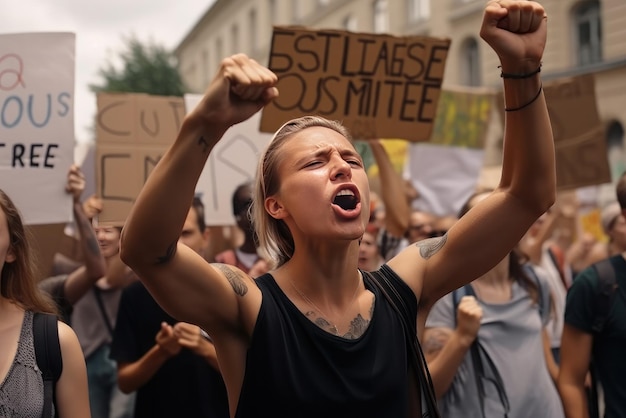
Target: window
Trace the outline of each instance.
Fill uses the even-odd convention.
[[[482,83],[482,79],[480,69],[479,49],[477,40],[474,38],[468,38],[462,43],[461,50],[461,56],[460,81],[463,85],[470,86],[480,86]]]
[[[216,41],[216,61],[218,62],[218,66],[221,61],[224,57],[223,42],[221,38],[217,38]]]
[[[600,6],[598,1],[589,1],[581,4],[574,10],[574,26],[576,51],[578,51],[578,65],[583,66],[601,62],[602,58],[602,31],[600,17]]]
[[[268,0],[268,9],[270,24],[272,25],[277,23],[278,19],[277,13],[278,11],[277,4],[277,0]]]
[[[207,50],[203,50],[202,53],[202,87],[205,88],[209,85],[210,80],[209,79],[210,73],[211,75],[210,68],[209,53]]]
[[[237,24],[233,24],[231,28],[231,37],[232,53],[238,53],[242,51],[240,51],[239,36],[239,29]]]
[[[292,4],[293,10],[292,8],[293,14],[293,18],[295,21],[299,21],[303,16],[303,9],[302,0],[292,0]]]
[[[374,15],[373,28],[375,33],[385,33],[389,30],[388,7],[387,0],[375,0],[373,6]]]
[[[410,0],[408,4],[409,4],[409,21],[419,21],[427,19],[430,17],[430,0]]]
[[[249,35],[249,42],[251,50],[255,52],[258,50],[258,46],[257,23],[257,14],[256,9],[251,9],[249,15],[249,23],[248,27]]]
[[[357,20],[353,15],[349,15],[344,18],[343,23],[343,27],[345,30],[354,32],[358,30]]]
[[[614,182],[618,180],[621,175],[626,171],[626,163],[624,159],[624,129],[622,125],[619,121],[614,121],[609,124],[606,133],[606,137],[608,157],[611,170],[611,175]]]

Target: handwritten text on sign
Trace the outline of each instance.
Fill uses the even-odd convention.
[[[290,27],[274,27],[269,66],[279,77],[278,87],[280,94],[278,98],[264,108],[260,130],[267,132],[273,132],[289,119],[310,114],[314,114],[342,121],[356,139],[387,137],[401,138],[413,141],[424,141],[429,139],[436,110],[450,40],[422,37],[395,37],[387,35],[358,33],[331,30],[313,31]]]
[[[119,225],[123,224],[136,198],[149,175],[167,149],[174,141],[185,114],[183,99],[178,97],[151,96],[143,94],[105,94],[98,94],[96,173],[96,193],[103,201],[103,212],[98,216],[101,223]]]
[[[26,33],[0,36],[0,168],[4,174],[0,176],[0,186],[12,199],[20,210],[27,224],[44,224],[68,222],[71,218],[71,198],[64,192],[65,178],[68,170],[73,161],[74,133],[73,107],[75,35],[70,33]]]

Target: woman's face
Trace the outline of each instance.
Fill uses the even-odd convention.
[[[104,258],[109,258],[115,255],[119,252],[119,248],[120,232],[118,228],[112,227],[96,227],[95,229],[96,235],[101,252]]]
[[[368,271],[376,270],[380,265],[380,256],[376,238],[371,232],[365,232],[360,243],[359,250],[358,267],[363,270]]]
[[[282,146],[278,171],[280,178],[280,188],[276,195],[268,197],[265,202],[266,210],[275,218],[284,220],[289,227],[294,238],[301,237],[307,239],[312,238],[357,240],[363,235],[369,216],[369,184],[361,157],[347,138],[332,129],[321,127],[309,127],[295,134]]]

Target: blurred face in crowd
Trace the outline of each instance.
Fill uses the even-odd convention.
[[[416,242],[430,237],[433,229],[432,224],[434,220],[433,216],[427,213],[419,211],[413,211],[410,217],[408,230],[407,234],[407,238],[411,244]]]
[[[365,232],[360,243],[359,250],[358,267],[365,271],[372,271],[378,269],[381,263],[381,258],[375,234],[369,232]]]
[[[623,215],[619,215],[613,222],[613,224],[608,234],[611,241],[621,252],[626,251],[626,219]]]
[[[104,258],[109,258],[115,255],[119,252],[120,228],[111,226],[104,226],[100,227],[96,227],[95,230],[97,240],[100,247],[101,252]]]
[[[198,253],[198,254],[203,255],[208,243],[208,228],[203,232],[201,231],[196,210],[192,207],[189,211],[182,230],[180,238],[180,242]]]

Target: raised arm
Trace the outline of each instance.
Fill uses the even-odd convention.
[[[472,344],[476,339],[479,330],[483,312],[481,307],[473,296],[463,296],[460,301],[457,310],[457,325],[454,330],[443,327],[434,327],[425,329],[423,340],[424,353],[432,379],[437,398],[443,396],[449,389],[459,368]]]
[[[403,237],[408,227],[411,209],[406,198],[404,181],[394,168],[387,152],[382,144],[379,140],[369,142],[370,147],[379,169],[379,174],[381,185],[381,195],[385,209],[385,227],[390,234],[397,237]]]
[[[239,328],[240,300],[252,293],[260,307],[260,293],[251,279],[233,267],[221,266],[213,267],[194,251],[177,242],[190,207],[197,182],[211,150],[229,127],[250,117],[277,95],[275,74],[244,55],[239,54],[223,60],[218,71],[200,103],[185,119],[176,140],[154,169],[140,193],[126,222],[121,239],[121,259],[134,270],[161,306],[173,316],[186,322],[199,324],[213,335],[217,328],[230,327]]]
[[[85,213],[80,198],[85,186],[85,178],[78,166],[73,165],[70,169],[66,186],[66,191],[72,195],[73,201],[73,206],[74,220],[79,236],[79,245],[83,255],[84,265],[72,272],[64,282],[64,293],[68,302],[73,305],[95,284],[95,282],[106,274],[106,265],[105,260],[100,250],[94,230],[89,219]]]
[[[547,20],[543,6],[533,1],[502,0],[489,2],[486,6],[480,35],[498,54],[503,75],[506,112],[504,134],[503,169],[501,180],[497,190],[481,202],[455,224],[444,237],[425,240],[407,248],[388,264],[414,289],[420,300],[420,309],[427,310],[437,299],[479,276],[494,266],[516,245],[533,222],[552,205],[555,199],[556,182],[554,148],[551,125],[542,91],[539,70],[546,40]]]

